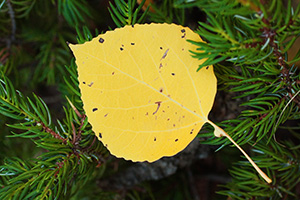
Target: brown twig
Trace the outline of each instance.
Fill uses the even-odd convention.
[[[273,48],[274,55],[275,55],[279,65],[281,68],[281,81],[285,82],[286,84],[285,88],[287,89],[289,98],[292,98],[294,93],[292,89],[292,84],[293,84],[291,79],[289,69],[289,65],[285,62],[284,57],[280,51],[278,45],[275,41],[276,38],[275,38],[277,34],[276,31],[269,27],[270,25],[270,21],[264,17],[263,16],[262,20],[266,26],[267,27],[265,27],[261,29],[262,33],[261,37],[264,41],[260,43],[262,45],[267,42],[269,42],[269,46]],[[292,100],[300,107],[300,101],[297,97]],[[289,25],[293,25],[293,21],[290,21]],[[262,15],[262,11],[257,12],[261,15]],[[297,84],[300,81],[296,81]]]
[[[7,48],[10,49],[11,45],[11,43],[15,41],[16,27],[15,14],[11,4],[10,0],[7,0],[6,3],[8,8],[8,12],[11,20],[11,35],[9,39],[7,41]]]
[[[42,122],[38,122],[42,125],[43,130],[48,133],[49,133],[55,138],[62,140],[63,143],[66,144],[66,139],[63,138],[57,133],[47,126]]]

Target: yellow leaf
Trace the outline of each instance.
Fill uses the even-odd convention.
[[[75,55],[78,68],[78,76],[85,112],[97,136],[113,155],[134,161],[146,161],[153,162],[164,156],[172,156],[183,150],[195,137],[205,122],[214,125],[216,137],[223,136],[229,137],[237,145],[223,130],[210,121],[207,117],[212,107],[216,92],[217,83],[212,66],[204,68],[197,72],[198,66],[205,60],[198,60],[191,57],[190,51],[196,51],[197,46],[185,40],[202,41],[199,36],[188,28],[173,24],[149,24],[143,25],[126,26],[100,35],[89,42],[76,45],[69,45]],[[238,147],[244,154],[243,150]]]

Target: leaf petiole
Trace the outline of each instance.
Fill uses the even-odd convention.
[[[248,155],[231,137],[221,128],[219,127],[209,120],[207,122],[213,126],[215,130],[214,133],[215,136],[218,137],[224,136],[228,138],[244,155],[255,169],[262,177],[266,182],[271,183],[272,181],[256,164]]]

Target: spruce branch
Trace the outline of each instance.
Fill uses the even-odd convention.
[[[117,27],[122,27],[126,25],[133,25],[137,23],[143,23],[150,7],[148,6],[142,14],[141,15],[141,11],[144,5],[145,1],[146,0],[141,1],[138,7],[136,9],[136,0],[129,0],[127,4],[124,0],[114,0],[116,6],[114,6],[110,1],[109,3],[110,7],[108,9],[113,20]]]
[[[29,98],[25,98],[20,92],[16,92],[10,81],[2,74],[0,92],[0,105],[1,113],[16,120],[25,121],[8,126],[17,129],[25,131],[22,133],[14,133],[13,137],[18,137],[31,138],[36,145],[47,150],[35,159],[24,164],[22,160],[18,158],[7,160],[0,168],[0,176],[9,181],[2,185],[2,190],[0,190],[0,199],[21,198],[27,199],[32,198],[40,199],[47,198],[69,198],[73,195],[71,192],[71,188],[81,187],[82,183],[79,185],[76,181],[83,180],[83,183],[87,181],[87,177],[91,176],[94,168],[102,166],[105,161],[105,150],[101,148],[100,143],[95,144],[95,136],[89,130],[87,121],[85,115],[79,113],[77,109],[68,109],[66,113],[68,119],[64,123],[66,124],[59,123],[62,128],[58,128],[51,123],[51,119],[49,111],[46,105],[41,99],[34,95],[34,101]],[[67,127],[69,127],[69,131],[65,132]],[[77,116],[79,120],[75,118]]]

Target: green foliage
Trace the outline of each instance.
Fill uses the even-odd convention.
[[[149,7],[148,7],[144,13],[140,14],[143,6],[145,2],[145,0],[143,0],[139,6],[135,9],[135,5],[137,4],[136,0],[129,0],[127,4],[124,0],[115,0],[115,6],[110,2],[109,1],[110,6],[109,11],[114,22],[117,26],[118,27],[122,27],[126,25],[133,25],[137,23],[143,23]]]
[[[0,141],[1,148],[0,179],[0,199],[158,199],[170,189],[163,190],[171,183],[177,183],[175,187],[177,192],[163,197],[171,199],[192,199],[190,189],[186,184],[187,180],[181,176],[174,176],[160,183],[160,193],[156,193],[155,184],[145,183],[138,189],[129,190],[118,193],[101,188],[97,183],[108,176],[115,173],[118,165],[121,171],[123,166],[117,159],[110,157],[108,152],[96,138],[85,116],[78,86],[76,66],[66,42],[83,43],[90,40],[108,27],[121,27],[138,23],[174,23],[190,26],[202,37],[205,43],[191,42],[198,46],[198,50],[190,54],[196,59],[207,59],[197,70],[213,64],[218,80],[218,89],[225,93],[234,94],[233,102],[239,100],[239,114],[218,124],[239,144],[249,151],[253,159],[274,182],[268,184],[260,177],[244,157],[234,159],[239,161],[230,169],[231,181],[225,182],[217,192],[226,199],[297,199],[300,178],[299,144],[300,92],[300,74],[299,70],[300,52],[298,47],[292,57],[291,51],[295,46],[300,34],[300,4],[296,7],[291,0],[284,1],[272,0],[268,1],[232,0],[177,0],[155,1],[143,8],[145,0],[139,4],[134,0],[116,0],[105,4],[105,1],[64,0],[38,1],[24,0],[2,0],[0,4]],[[226,151],[236,152],[236,148],[228,148],[230,142],[225,138],[214,138],[212,127],[205,125],[205,130],[198,136],[206,139],[201,143],[211,145],[219,145],[219,155]],[[39,93],[40,85],[47,88],[54,85],[59,91],[59,109],[52,107]],[[205,16],[200,19],[188,16],[193,12]]]
[[[69,198],[73,195],[72,190],[76,191],[81,188],[93,173],[96,167],[100,165],[106,152],[100,143],[95,143],[95,137],[88,122],[86,117],[78,112],[76,108],[65,108],[65,118],[63,122],[57,121],[58,126],[55,126],[52,122],[49,110],[44,102],[34,94],[33,99],[24,97],[20,92],[16,92],[11,82],[2,74],[0,96],[1,114],[18,121],[17,123],[7,125],[10,127],[16,129],[18,133],[14,132],[8,137],[19,137],[31,139],[37,147],[41,148],[45,151],[35,158],[29,161],[24,161],[18,158],[5,159],[4,165],[0,166],[1,172],[1,188],[0,199],[50,199]],[[77,174],[84,174],[84,176],[77,176]],[[100,169],[104,170],[103,165]]]

